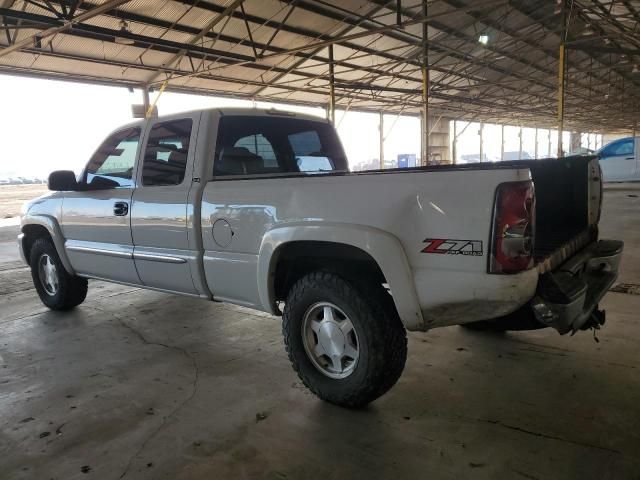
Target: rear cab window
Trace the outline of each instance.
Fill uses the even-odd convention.
[[[348,170],[347,161],[341,145],[333,128],[327,122],[272,116],[235,116],[231,115],[220,118],[213,172],[214,176],[243,175],[241,176],[293,173],[307,174]]]

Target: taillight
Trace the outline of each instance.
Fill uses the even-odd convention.
[[[489,273],[501,273],[505,274],[516,273],[533,267],[534,262],[533,255],[535,231],[535,194],[533,182],[529,181],[504,183],[498,186],[496,194],[494,209],[494,220],[489,261]]]

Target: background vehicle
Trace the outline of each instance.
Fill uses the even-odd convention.
[[[351,173],[335,130],[326,120],[276,111],[224,109],[193,112],[134,123],[117,130],[100,146],[78,179],[69,171],[53,172],[48,186],[56,192],[25,205],[19,242],[41,300],[52,309],[70,309],[84,301],[89,277],[218,301],[229,302],[283,316],[283,330],[288,356],[303,382],[322,399],[345,406],[362,406],[386,392],[400,376],[406,359],[406,329],[423,331],[434,327],[491,320],[493,328],[538,328],[550,325],[562,334],[601,325],[605,316],[596,306],[616,278],[623,243],[597,240],[602,187],[595,156],[555,160],[426,167]]]
[[[640,180],[640,137],[629,137],[616,140],[602,147],[597,153],[599,157],[604,181],[635,181]]]

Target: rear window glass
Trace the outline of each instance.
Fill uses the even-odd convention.
[[[215,176],[236,175],[260,175],[280,173],[308,173],[347,170],[347,162],[342,148],[333,128],[327,122],[267,116],[225,116],[220,120],[213,172]]]

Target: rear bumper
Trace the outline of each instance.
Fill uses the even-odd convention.
[[[540,278],[536,294],[530,303],[533,312],[537,321],[547,326],[553,327],[563,334],[605,322],[597,308],[598,303],[616,280],[623,249],[623,242],[615,240],[601,240],[591,244],[569,259],[554,271],[543,274]]]

